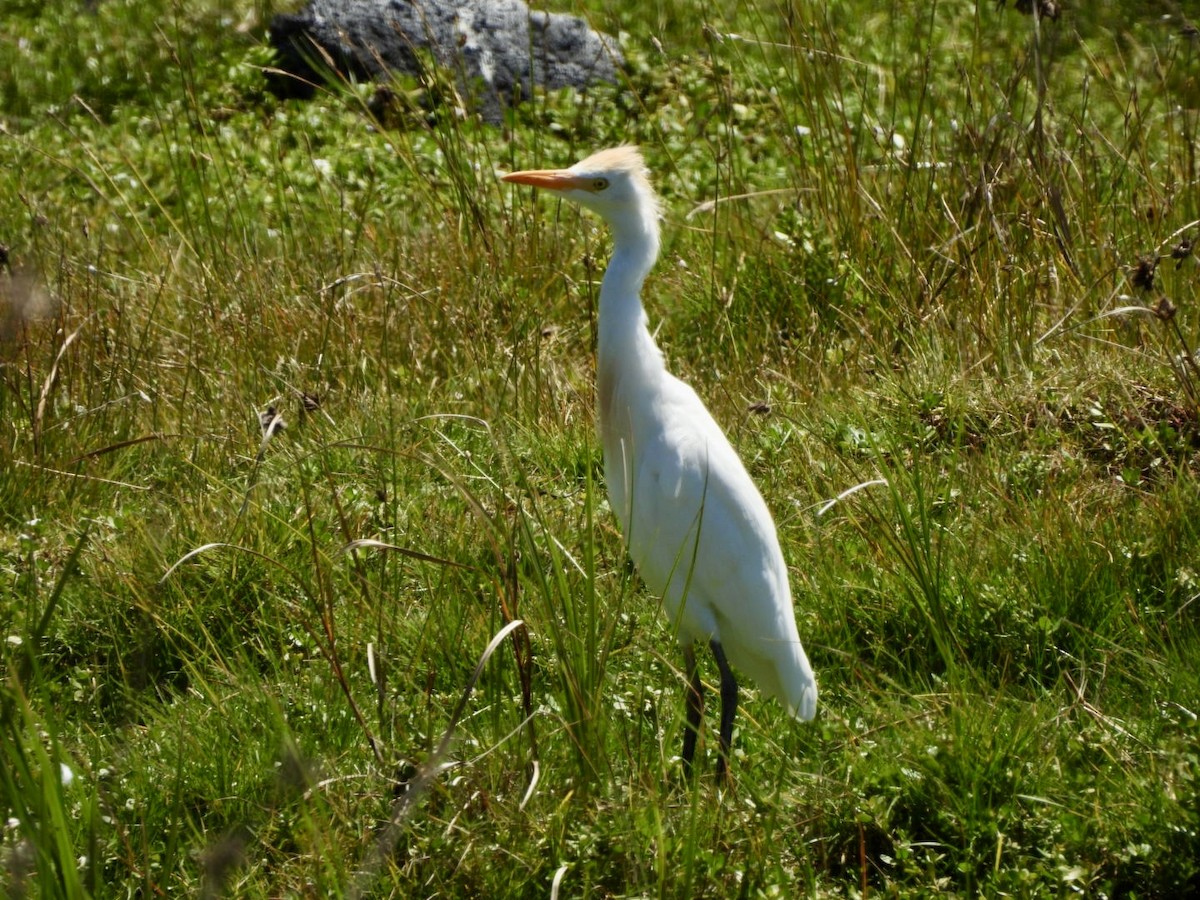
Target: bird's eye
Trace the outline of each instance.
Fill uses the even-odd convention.
[[[592,180],[591,186],[592,190],[597,192],[605,190],[609,185],[608,179],[601,177],[599,177]]]

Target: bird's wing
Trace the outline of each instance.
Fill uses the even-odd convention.
[[[630,552],[649,587],[664,598],[667,613],[684,644],[717,637],[735,666],[751,676],[766,693],[776,696],[797,715],[810,717],[815,707],[815,682],[796,629],[786,569],[770,513],[736,452],[691,387],[672,378],[655,403],[642,407],[653,410],[653,419],[638,423],[642,446],[632,448],[633,472],[629,542]]]
[[[729,659],[767,694],[778,698],[791,713],[808,720],[816,713],[816,682],[797,631],[785,565],[772,517],[736,452],[694,390],[667,374],[643,396],[620,396],[617,420],[626,426],[607,430],[612,442],[605,445],[607,484],[625,530],[625,541],[646,585],[663,599],[668,617],[682,644],[719,640]]]

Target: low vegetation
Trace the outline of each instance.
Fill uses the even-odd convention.
[[[1181,3],[1040,4],[809,2],[561,5],[620,35],[629,66],[620,85],[536,96],[492,128],[471,115],[449,79],[328,87],[313,102],[279,101],[265,90],[267,4],[52,0],[5,5],[0,61],[0,890],[10,896],[927,896],[1183,896],[1200,887],[1200,273],[1192,246],[1200,235],[1200,40]],[[622,141],[641,143],[665,200],[664,251],[645,298],[666,356],[724,423],[775,513],[793,577],[798,624],[822,686],[819,718],[805,727],[747,690],[729,791],[714,783],[715,739],[705,734],[701,778],[681,778],[682,663],[657,607],[628,564],[606,503],[591,400],[596,288],[608,254],[602,227],[573,209],[499,183],[498,171],[563,164]]]

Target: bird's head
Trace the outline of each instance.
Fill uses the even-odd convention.
[[[619,236],[630,231],[653,232],[657,237],[658,200],[651,186],[642,156],[636,147],[623,146],[600,151],[566,169],[521,171],[503,175],[503,181],[529,185],[552,191],[589,209],[602,217]]]

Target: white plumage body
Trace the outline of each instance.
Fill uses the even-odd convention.
[[[663,598],[665,609],[682,645],[718,640],[732,664],[751,678],[764,693],[779,700],[791,714],[806,720],[815,715],[817,696],[815,679],[796,628],[787,573],[772,517],[737,453],[692,388],[666,371],[645,326],[635,365],[626,354],[620,366],[600,366],[601,421],[600,427],[610,503],[624,533],[629,552],[648,587]]]

